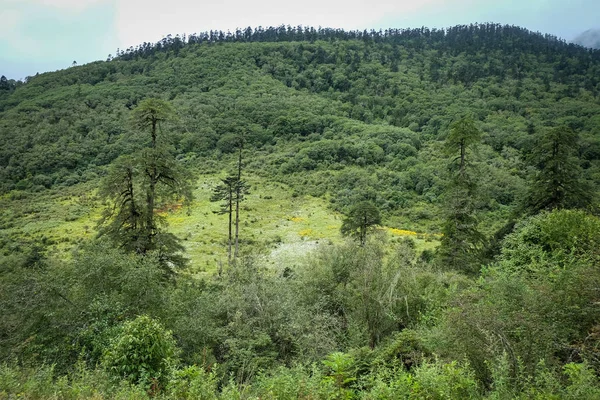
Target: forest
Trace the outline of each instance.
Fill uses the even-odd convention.
[[[487,23],[451,27],[365,31],[283,26],[174,36],[122,50],[103,60],[19,80],[0,78],[0,399],[147,399],[600,399],[600,52],[519,27]]]

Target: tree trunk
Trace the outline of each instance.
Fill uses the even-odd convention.
[[[236,200],[235,223],[235,249],[234,258],[236,261],[238,256],[239,250],[239,217],[241,190],[242,157],[242,144],[240,143],[239,151],[238,164],[238,170],[236,186]]]
[[[462,141],[461,139],[460,148],[460,174],[463,175],[464,175],[465,169],[465,162],[466,150],[466,146],[463,139]]]
[[[156,118],[152,118],[152,133],[151,131],[152,139],[152,147],[153,149],[156,148],[156,134],[157,122],[158,122]]]
[[[146,240],[142,252],[145,253],[152,248],[153,237],[155,233],[154,214],[155,198],[156,186],[158,179],[157,180],[156,155],[155,151],[156,147],[156,129],[158,120],[152,117],[152,142],[151,165],[148,172],[149,181],[149,186],[146,195]]]
[[[232,221],[233,209],[232,211],[233,205],[233,187],[229,185],[229,193],[228,204],[229,208],[228,213],[228,220],[229,218],[228,225],[228,266],[232,265],[231,264],[232,258]]]
[[[153,241],[154,231],[155,233],[154,220],[154,212],[155,190],[155,186],[156,184],[154,176],[152,176],[150,182],[149,187],[147,191],[146,198],[147,205],[146,226],[146,231],[147,241],[144,247],[143,252],[144,253],[151,249],[151,245]]]

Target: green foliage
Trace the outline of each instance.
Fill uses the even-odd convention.
[[[456,299],[455,307],[447,309],[442,331],[445,337],[446,349],[450,354],[463,354],[467,356],[479,379],[486,384],[490,382],[489,367],[504,353],[508,358],[513,384],[518,388],[526,376],[536,377],[540,374],[538,364],[540,360],[545,360],[550,366],[571,361],[574,353],[595,362],[596,357],[594,333],[597,328],[598,309],[593,305],[597,300],[596,288],[600,278],[598,274],[597,238],[600,227],[598,219],[579,211],[562,210],[538,215],[527,220],[505,239],[500,259],[497,264],[487,269],[479,285]]]
[[[451,158],[448,166],[450,173],[449,177],[450,181],[443,197],[445,205],[445,221],[442,227],[442,239],[438,255],[440,264],[444,267],[470,272],[478,271],[478,254],[483,242],[483,236],[478,229],[478,222],[475,215],[476,209],[477,186],[471,156],[474,149],[480,141],[481,133],[475,126],[473,120],[469,118],[464,118],[454,122],[444,144],[446,152]]]
[[[1,117],[0,188],[4,192],[14,189],[37,191],[89,181],[105,174],[106,166],[122,155],[133,155],[151,142],[152,119],[166,131],[161,143],[173,145],[173,155],[183,164],[206,168],[217,160],[222,165],[232,161],[238,135],[244,131],[247,149],[253,149],[249,171],[285,182],[301,193],[329,195],[338,211],[369,197],[387,218],[388,213],[439,234],[444,179],[439,176],[442,159],[431,151],[457,115],[472,115],[482,135],[490,179],[486,191],[494,201],[482,210],[495,222],[503,218],[496,212],[504,206],[514,207],[519,196],[507,188],[521,184],[528,172],[517,163],[533,149],[532,133],[546,126],[566,124],[580,136],[585,179],[592,180],[597,171],[599,155],[594,137],[598,129],[595,73],[599,69],[597,56],[548,37],[515,27],[482,24],[432,31],[427,29],[389,30],[385,32],[349,32],[275,27],[244,33],[192,35],[193,39],[172,37],[157,44],[131,48],[115,59],[37,76],[6,91],[0,102]],[[356,175],[355,170],[362,171],[360,179],[348,185],[341,175]],[[171,99],[165,104],[155,98]]]
[[[476,127],[472,118],[465,117],[453,122],[450,126],[450,131],[444,143],[444,147],[446,154],[450,159],[449,169],[456,172],[452,178],[460,185],[467,185],[473,179],[465,175],[470,172],[466,169],[468,165],[472,163],[469,152],[473,151],[476,146],[481,142],[481,133]]]
[[[356,381],[355,373],[355,363],[353,358],[351,355],[339,352],[331,353],[325,360],[321,361],[326,368],[326,374],[324,378],[324,383],[333,385],[336,391],[336,393],[330,398],[339,399],[351,399],[355,397],[353,390],[350,388],[352,383]]]
[[[472,371],[468,365],[455,362],[447,363],[437,360],[426,362],[415,368],[413,374],[409,373],[402,369],[392,370],[381,370],[374,375],[369,390],[365,392],[364,398],[369,399],[449,399],[483,399],[480,389]]]
[[[208,400],[217,399],[217,382],[214,372],[207,372],[201,368],[196,366],[190,366],[180,370],[175,370],[172,374],[166,389],[167,396],[177,399],[187,399]]]
[[[159,139],[157,130],[160,130],[162,123],[174,120],[176,115],[174,110],[170,103],[164,101],[156,98],[149,98],[140,102],[131,114],[131,122],[135,128],[141,131],[150,130],[152,139],[151,146],[153,148],[157,146],[157,140]]]
[[[577,158],[578,144],[578,134],[567,126],[561,126],[543,132],[538,139],[532,155],[537,171],[533,179],[529,195],[529,208],[535,212],[542,210],[552,210],[558,208],[565,208],[570,209],[574,208],[589,209],[594,200],[591,183],[584,179],[580,162]]]
[[[64,399],[146,399],[150,398],[143,388],[133,385],[126,381],[116,381],[102,370],[88,370],[79,366],[70,375],[58,375],[53,367],[42,365],[31,368],[26,368],[2,364],[0,368],[0,397],[5,398],[49,399],[53,398]]]
[[[291,400],[309,398],[330,398],[333,394],[334,388],[327,383],[323,383],[323,372],[313,364],[312,367],[294,366],[290,368],[281,367],[274,370],[267,374],[261,374],[258,378],[256,382],[251,388],[251,393],[257,397],[264,399],[277,400]]]
[[[381,217],[379,211],[375,205],[368,201],[364,201],[351,207],[346,218],[342,221],[341,231],[342,235],[354,237],[358,240],[361,245],[365,245],[368,232],[373,230],[378,225],[381,223]]]
[[[409,371],[421,364],[426,358],[431,355],[429,351],[419,336],[417,331],[406,329],[396,333],[388,340],[384,342],[374,350],[373,358],[371,362],[371,368],[376,369],[383,367],[394,369],[399,365],[403,368]]]
[[[426,363],[416,368],[415,372],[414,381],[411,388],[411,394],[409,398],[422,399],[476,399],[480,397],[478,384],[472,371],[468,365],[461,365],[456,362],[446,363],[434,362],[436,363]]]
[[[561,258],[567,255],[585,256],[594,256],[597,251],[598,239],[597,234],[600,229],[600,222],[597,217],[592,216],[583,211],[573,210],[558,210],[551,212],[544,212],[537,216],[531,217],[521,223],[515,233],[506,238],[501,258],[513,261],[524,267],[536,261],[528,255],[534,250],[546,252],[546,256],[553,256]],[[526,250],[529,247],[531,251]]]
[[[29,78],[26,83],[0,79],[0,328],[0,361],[18,363],[0,366],[0,397],[57,398],[274,398],[597,398],[600,361],[598,219],[582,212],[555,211],[520,220],[522,197],[531,210],[593,208],[600,161],[598,103],[599,54],[516,27],[482,24],[438,30],[416,29],[363,32],[285,27],[173,37],[118,53],[114,59]],[[215,277],[223,233],[210,213],[211,176],[201,179],[191,225],[181,212],[166,214],[189,199],[190,181],[185,173],[196,169],[212,176],[241,167],[240,155],[245,154],[244,177],[265,184],[243,204],[245,234],[238,261]],[[88,221],[98,215],[94,188],[102,177],[100,196],[107,206],[101,232],[112,241],[85,242]],[[164,277],[179,261],[180,242],[163,225],[167,218],[190,252],[190,265]],[[338,243],[339,214],[345,212],[344,231],[355,234],[361,243]],[[484,236],[496,233],[484,269],[478,257]],[[442,231],[438,263],[429,263]],[[358,210],[362,207],[371,220],[361,228]],[[102,360],[115,373],[92,369]],[[176,347],[181,349],[181,367],[174,370]],[[331,200],[330,213],[312,206]],[[379,229],[366,240],[367,227],[386,224]],[[398,235],[416,237],[415,241],[401,240]]]
[[[154,257],[139,258],[112,248],[106,243],[93,243],[78,250],[69,261],[58,260],[53,257],[47,259],[36,267],[15,264],[13,259],[0,261],[3,273],[0,300],[2,316],[0,327],[6,346],[0,355],[4,361],[16,358],[28,363],[53,363],[62,374],[78,357],[94,366],[99,360],[116,328],[124,319],[143,313],[159,316],[165,312],[165,286],[161,283],[162,271],[159,261]]]
[[[174,236],[159,229],[157,211],[171,202],[178,201],[188,202],[191,200],[190,177],[175,160],[165,142],[160,123],[173,119],[174,111],[168,103],[158,99],[146,99],[132,112],[132,121],[138,129],[150,129],[151,137],[150,145],[132,156],[123,156],[114,162],[101,186],[100,195],[111,204],[107,206],[99,224],[100,228],[99,234],[109,236],[118,246],[142,255],[156,250],[165,261],[166,271],[170,270],[169,264],[182,263],[183,259],[175,254],[183,249]]]
[[[178,350],[171,332],[167,330],[157,321],[147,316],[139,316],[135,320],[125,322],[118,333],[111,342],[103,355],[102,364],[110,373],[118,377],[125,378],[131,382],[149,387],[156,385],[163,388],[167,381],[169,371],[176,361]]]

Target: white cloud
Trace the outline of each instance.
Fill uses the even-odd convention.
[[[280,0],[249,1],[245,0],[208,1],[180,0],[172,4],[159,0],[117,0],[117,28],[121,46],[126,47],[149,41],[157,41],[167,34],[192,33],[213,30],[233,30],[246,27],[292,25],[338,27],[348,29],[367,29],[380,20],[389,15],[408,14],[433,5],[442,3],[444,0],[433,0],[411,1],[403,0],[391,1],[339,0],[306,0],[293,4]]]
[[[0,21],[2,21],[2,24],[0,24],[0,34],[2,37],[6,37],[12,34],[17,28],[21,21],[22,15],[19,11],[11,9],[2,9],[0,12]]]
[[[22,10],[27,6],[33,7],[38,6],[42,6],[60,9],[70,12],[79,12],[101,3],[105,4],[114,2],[116,0],[3,0],[3,7],[7,8],[16,7]]]
[[[21,42],[16,48],[25,45],[29,46],[34,45],[33,40],[26,40],[22,37],[23,33],[19,31],[23,23],[27,21],[28,15],[32,10],[33,7],[47,7],[56,9],[61,12],[74,13],[78,13],[98,4],[111,4],[116,0],[2,0],[2,4],[0,8],[0,33],[2,41]]]

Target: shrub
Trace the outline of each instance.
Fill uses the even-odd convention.
[[[175,362],[177,350],[175,341],[170,331],[166,330],[159,322],[147,316],[139,316],[135,320],[124,323],[121,330],[111,342],[103,357],[103,365],[114,375],[128,379],[131,383],[139,383],[147,386],[164,385],[169,367]]]
[[[207,400],[216,399],[217,387],[216,377],[214,372],[208,373],[202,368],[195,366],[191,366],[184,369],[174,371],[167,390],[169,396],[178,399],[188,399]]]

